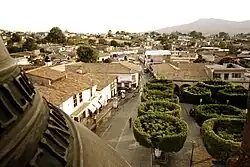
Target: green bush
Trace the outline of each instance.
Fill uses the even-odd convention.
[[[225,117],[243,117],[246,115],[240,109],[230,105],[222,104],[206,104],[204,105],[199,105],[195,107],[192,115],[196,121],[199,126],[202,126],[203,122],[207,120],[208,119],[212,118],[216,118],[220,116]]]
[[[140,105],[138,109],[138,116],[144,115],[147,114],[152,114],[160,112],[160,113],[164,114],[168,114],[176,117],[180,117],[181,108],[180,105],[177,104],[172,102],[160,100],[161,101],[148,101],[140,104]]]
[[[177,152],[181,150],[186,140],[187,136],[188,127],[186,123],[178,118],[169,115],[153,114],[147,114],[149,115],[144,115],[139,117],[135,119],[133,127],[133,130],[136,141],[140,143],[140,145],[141,145],[148,148],[157,148],[165,152]]]
[[[228,105],[229,104],[243,109],[247,108],[247,103],[248,91],[247,89],[243,89],[239,87],[234,87],[230,88],[227,88],[219,91],[218,94],[218,99],[220,103],[222,103],[226,104],[227,102],[228,99],[229,101]]]
[[[183,102],[184,102],[197,105],[200,104],[200,99],[202,99],[202,103],[205,104],[212,102],[211,101],[211,91],[208,89],[204,87],[191,86],[189,87],[185,87],[182,91],[181,97],[182,97]]]
[[[224,89],[230,87],[232,87],[232,84],[228,82],[219,80],[208,80],[210,81],[205,81],[197,83],[196,86],[203,87],[205,87],[211,90],[212,96],[212,97],[216,97],[219,90]]]
[[[141,97],[141,101],[143,102],[150,101],[167,100],[171,102],[173,102],[179,104],[179,97],[177,95],[169,94],[167,91],[167,93],[163,91],[153,92],[155,91],[148,91],[150,92],[146,92],[142,93]]]
[[[170,91],[174,93],[174,84],[172,83],[165,84],[159,83],[153,83],[147,82],[145,88],[151,90],[155,90],[166,91],[166,90]]]
[[[160,95],[164,94],[169,95],[173,95],[174,94],[174,90],[172,89],[161,90],[153,89],[149,89],[146,87],[144,87],[143,91],[144,93],[153,94],[162,94]]]
[[[222,118],[215,118],[209,119],[202,124],[201,133],[203,141],[203,142],[209,154],[216,159],[221,162],[225,163],[230,156],[236,152],[238,152],[240,148],[242,139],[243,128],[245,119],[233,118],[224,118],[220,117]]]
[[[164,79],[151,79],[153,80],[149,80],[148,83],[155,83],[168,84],[173,84],[173,81]]]

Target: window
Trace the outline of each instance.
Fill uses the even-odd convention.
[[[79,99],[80,103],[83,101],[82,97],[82,93],[83,92],[79,93]]]
[[[225,73],[224,76],[224,80],[228,80],[229,78],[229,73]]]
[[[77,105],[77,96],[75,94],[73,97],[74,107],[78,106]]]
[[[213,76],[214,79],[221,79],[221,74],[219,73],[214,73]]]
[[[241,78],[241,73],[232,73],[232,78]]]

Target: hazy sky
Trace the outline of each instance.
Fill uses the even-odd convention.
[[[191,22],[201,18],[216,18],[237,21],[250,20],[249,8],[250,4],[250,0],[1,0],[1,8],[0,12],[1,16],[0,25],[0,29],[28,31],[48,31],[54,26],[58,26],[63,30],[67,30],[75,32],[95,32],[107,32],[110,28],[112,31],[123,30],[133,32],[139,32],[148,31]]]

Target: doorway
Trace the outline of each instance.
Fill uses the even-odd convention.
[[[224,76],[224,80],[228,80],[229,78],[229,73],[225,73]]]

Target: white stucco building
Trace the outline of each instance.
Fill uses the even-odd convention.
[[[48,67],[44,67],[33,70],[27,72],[27,74],[31,79],[34,84],[44,97],[50,102],[57,106],[70,116],[76,121],[84,123],[90,118],[99,113],[102,107],[108,104],[109,100],[117,94],[116,76],[101,75],[81,74],[70,72],[64,71],[65,68],[61,65],[53,68]]]

